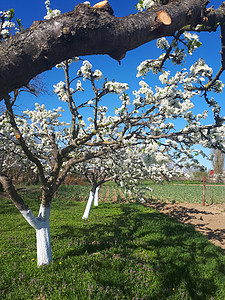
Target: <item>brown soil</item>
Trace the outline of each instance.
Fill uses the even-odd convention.
[[[122,190],[119,188],[119,194],[121,203],[122,202],[126,202],[127,201],[125,196]]]
[[[107,202],[109,198],[110,192],[110,188],[108,185],[106,188],[106,192],[104,197],[103,202]]]
[[[112,197],[111,201],[114,202],[118,201],[117,200],[117,195],[116,190],[113,186],[112,189]]]
[[[177,203],[177,202],[173,204],[169,202],[162,202],[158,201],[146,203],[146,206],[150,207],[168,215],[175,218],[179,221],[183,223],[190,224],[195,226],[196,230],[206,235],[209,240],[215,245],[225,249],[225,204],[216,204],[205,206],[195,203]]]

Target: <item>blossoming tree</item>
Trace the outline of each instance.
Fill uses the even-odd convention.
[[[108,181],[113,181],[128,195],[130,199],[140,202],[145,202],[145,195],[147,190],[151,190],[149,187],[140,185],[147,179],[157,182],[161,182],[165,180],[169,181],[171,178],[187,175],[184,171],[184,166],[170,161],[169,162],[170,156],[164,157],[155,152],[154,156],[152,149],[150,152],[146,151],[147,146],[143,142],[141,145],[122,148],[115,151],[109,151],[102,157],[96,158],[83,163],[76,166],[76,173],[85,175],[85,176],[92,186],[92,187],[82,219],[88,219],[89,217],[92,205],[98,206],[98,196],[101,185]],[[157,150],[158,146],[153,145]]]
[[[84,213],[82,217],[82,219],[88,219],[93,202],[94,202],[94,206],[98,206],[98,202],[99,192],[101,185],[108,181],[113,181],[114,177],[112,173],[113,168],[111,158],[107,153],[106,157],[101,157],[90,160],[81,164],[77,165],[77,170],[78,174],[81,174],[85,176],[88,181],[91,185],[91,189],[90,193]]]
[[[128,84],[104,79],[101,70],[93,70],[90,61],[75,58],[61,62],[57,67],[63,69],[66,79],[54,85],[54,91],[58,96],[59,100],[67,103],[71,117],[71,122],[67,123],[61,120],[63,112],[62,107],[46,110],[45,105],[36,104],[36,109],[24,111],[24,116],[16,117],[13,110],[9,85],[3,93],[4,102],[6,107],[6,113],[0,117],[0,151],[12,153],[12,149],[20,149],[15,150],[17,154],[30,161],[34,170],[38,172],[42,187],[42,194],[39,214],[36,218],[32,211],[17,192],[10,178],[0,170],[0,180],[15,205],[32,227],[36,230],[37,244],[38,265],[48,264],[52,261],[51,250],[49,220],[52,198],[67,174],[73,166],[99,157],[103,157],[112,151],[125,150],[139,145],[145,152],[146,157],[154,157],[155,163],[149,164],[152,169],[152,173],[157,176],[156,166],[160,165],[165,175],[169,177],[176,169],[191,166],[197,164],[196,155],[202,152],[193,148],[195,144],[200,144],[204,147],[225,149],[224,140],[225,130],[224,119],[220,114],[220,108],[215,99],[210,96],[212,92],[222,92],[223,85],[219,78],[222,72],[223,68],[214,76],[211,68],[201,58],[188,69],[180,69],[176,72],[165,71],[164,67],[168,60],[179,66],[185,57],[185,49],[190,53],[200,45],[197,36],[180,30],[170,43],[164,38],[160,38],[157,42],[158,47],[162,49],[162,55],[156,59],[148,59],[140,64],[137,76],[146,77],[151,70],[159,78],[159,84],[153,89],[142,77],[139,89],[133,91],[133,95],[127,95]],[[199,105],[194,108],[195,102],[199,100],[200,96],[214,116],[215,122],[208,121],[208,111],[203,111]],[[120,107],[110,107],[107,100],[110,94],[118,95],[121,102]],[[82,80],[90,84],[93,96],[90,100],[84,98]],[[71,78],[70,69],[71,65],[79,61],[82,63],[75,77]],[[43,24],[55,24],[61,20],[60,15]],[[78,8],[93,12],[93,8],[84,3]],[[177,128],[175,121],[182,118],[183,124]],[[19,35],[14,39],[5,41],[13,44],[21,36]],[[172,163],[174,168],[164,167],[168,161]],[[196,1],[196,7],[203,7]],[[15,91],[15,98],[19,91]],[[20,85],[14,85],[15,89]]]

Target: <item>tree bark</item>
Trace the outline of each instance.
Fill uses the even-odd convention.
[[[5,190],[9,195],[17,209],[21,211],[24,210],[29,210],[28,206],[25,204],[23,200],[17,192],[14,186],[13,185],[12,180],[8,177],[5,175],[1,175],[0,173],[0,181],[3,186]]]
[[[4,191],[2,183],[0,181],[0,192],[3,192]]]
[[[43,199],[46,193],[43,193],[42,197],[42,201],[37,219],[33,213],[25,203],[18,193],[14,187],[11,179],[4,175],[0,175],[0,180],[6,192],[7,192],[17,208],[21,213],[29,224],[36,230],[37,254],[37,264],[38,266],[51,264],[52,260],[51,247],[50,231],[49,222],[51,207],[51,198],[48,194],[48,199]]]
[[[95,195],[96,187],[92,187],[92,191],[91,189],[89,197],[85,210],[85,211],[82,217],[82,219],[83,219],[87,220],[89,217],[90,212],[94,199]]]
[[[45,207],[41,204],[38,217],[37,218],[34,216],[32,211],[30,210],[21,211],[21,213],[27,221],[36,231],[37,255],[37,264],[38,266],[51,264],[52,260],[51,247],[50,231],[49,220],[50,216],[51,206]]]
[[[45,71],[52,69],[55,65],[63,60],[76,56],[81,56],[97,54],[107,54],[119,61],[124,57],[127,51],[134,49],[143,44],[163,36],[170,36],[185,26],[189,25],[192,29],[198,24],[203,24],[207,26],[208,31],[217,29],[218,22],[223,22],[225,7],[223,6],[215,10],[210,11],[205,9],[206,1],[200,0],[174,0],[165,5],[157,5],[151,8],[146,11],[120,18],[113,16],[110,10],[106,10],[99,8],[93,8],[86,4],[80,4],[75,7],[73,11],[61,15],[53,19],[45,21],[35,21],[32,26],[23,32],[15,35],[9,39],[0,43],[0,100],[13,90],[21,87],[27,85],[32,78]],[[171,25],[166,25],[158,19],[158,14],[161,11],[165,11],[171,19]]]
[[[98,206],[99,195],[99,191],[100,187],[99,185],[96,189],[94,197],[94,206]]]

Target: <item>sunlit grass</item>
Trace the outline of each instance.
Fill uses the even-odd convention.
[[[193,227],[179,223],[168,217],[144,206],[133,203],[114,204],[110,203],[100,203],[99,207],[92,209],[89,221],[81,220],[87,202],[80,201],[79,195],[83,193],[84,197],[88,197],[90,187],[63,187],[58,194],[58,198],[53,200],[50,226],[51,226],[52,249],[54,262],[48,267],[37,268],[36,255],[35,232],[8,199],[0,199],[0,299],[77,299],[81,300],[92,299],[127,299],[203,299],[225,299],[225,260],[222,250],[211,244],[202,234],[195,232]],[[34,213],[38,213],[39,201],[35,196],[37,191],[23,192]]]

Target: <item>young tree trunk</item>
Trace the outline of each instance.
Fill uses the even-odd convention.
[[[98,206],[99,195],[99,191],[100,187],[99,185],[96,189],[94,197],[94,206]]]
[[[31,210],[29,210],[21,211],[21,213],[27,221],[36,231],[37,254],[37,264],[38,266],[51,264],[52,260],[51,247],[50,231],[49,220],[50,216],[51,206],[45,207],[41,204],[38,217],[36,218]]]
[[[88,219],[89,217],[90,212],[94,198],[95,197],[96,187],[93,187],[91,191],[90,192],[89,198],[86,206],[85,211],[83,215],[82,219]]]

